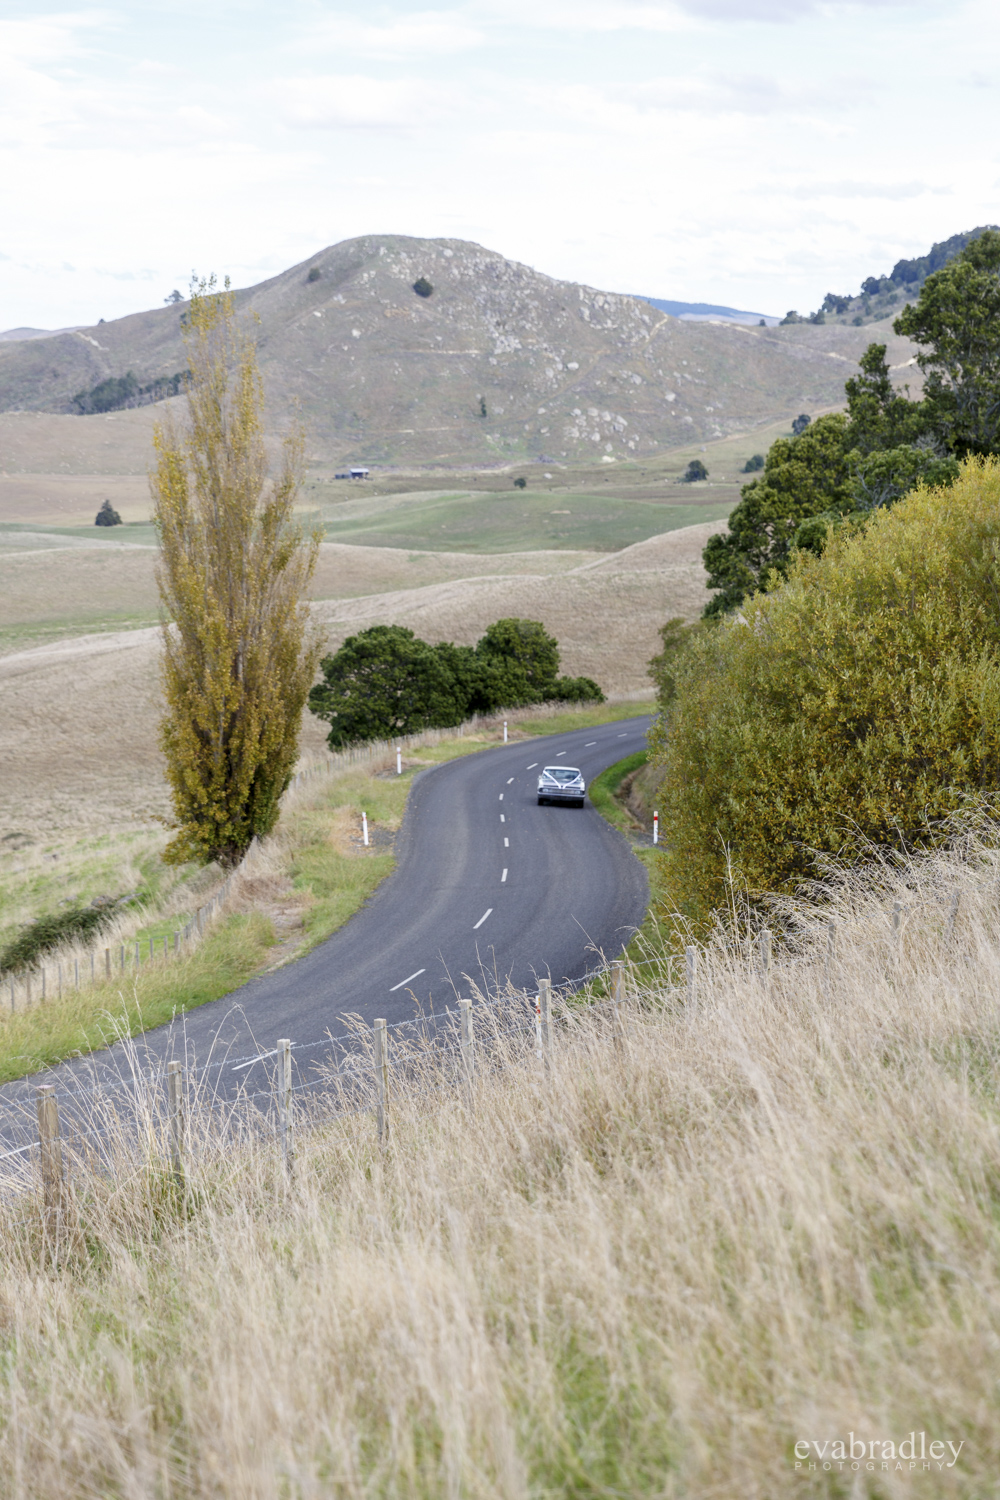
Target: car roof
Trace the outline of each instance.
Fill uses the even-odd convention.
[[[561,764],[555,764],[543,767],[542,774],[551,771],[570,771],[577,775],[581,774],[579,768]]]

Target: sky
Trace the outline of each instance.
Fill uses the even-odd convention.
[[[550,0],[471,0],[453,5],[310,0],[173,0],[61,9],[5,0],[0,13],[0,328],[86,325],[157,305],[196,271],[250,286],[345,238],[379,232],[470,239],[543,272],[609,290],[716,303],[771,314],[815,309],[827,291],[856,292],[861,280],[959,230],[1000,221],[1000,7],[992,0]]]

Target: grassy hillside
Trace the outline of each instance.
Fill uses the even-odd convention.
[[[637,299],[554,280],[472,243],[389,236],[367,236],[330,247],[267,282],[238,293],[239,305],[260,318],[260,358],[274,425],[280,427],[295,408],[306,421],[312,456],[340,462],[570,461],[648,457],[689,441],[701,442],[838,402],[867,336],[853,328],[799,331],[677,321]],[[41,340],[0,344],[0,411],[68,412],[75,392],[131,371],[143,383],[185,367],[180,304]],[[105,434],[148,428],[150,407],[112,429],[106,416],[79,417]],[[894,365],[911,357],[911,345],[890,339]],[[417,296],[412,286],[422,276],[434,286],[431,297]]]

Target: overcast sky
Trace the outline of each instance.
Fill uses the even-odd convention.
[[[7,0],[0,23],[0,327],[87,324],[158,304],[197,269],[250,285],[342,239],[372,231],[469,238],[549,274],[619,291],[727,304],[766,313],[813,309],[827,290],[856,291],[860,280],[958,230],[1000,220],[1000,11],[995,0],[875,0],[854,4],[783,0],[475,0],[451,6],[284,0],[174,0],[62,9]]]

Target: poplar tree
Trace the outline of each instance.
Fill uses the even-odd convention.
[[[263,389],[251,332],[238,318],[228,280],[220,291],[213,279],[194,283],[184,333],[188,352],[187,421],[178,425],[170,412],[153,432],[157,459],[151,482],[160,552],[157,574],[164,625],[162,669],[166,709],[159,732],[174,804],[173,837],[163,855],[168,862],[197,861],[236,865],[254,837],[271,831],[297,758],[301,714],[320,652],[311,633],[305,596],[315,565],[320,535],[306,536],[293,521],[293,508],[301,481],[303,434],[297,428],[284,441],[279,471],[271,478],[263,433]]]

